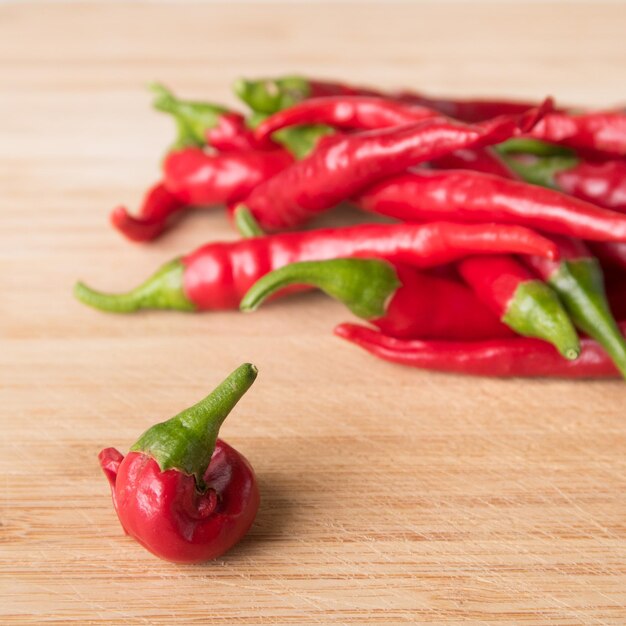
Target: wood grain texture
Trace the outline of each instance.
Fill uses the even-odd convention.
[[[173,131],[168,120],[150,112],[144,83],[159,78],[184,94],[232,102],[228,89],[233,77],[296,71],[388,86],[415,86],[437,93],[494,93],[536,98],[550,92],[569,102],[599,106],[623,100],[626,5],[593,2],[574,4],[271,4],[5,5],[0,8],[0,377],[2,502],[0,534],[0,622],[4,624],[494,624],[557,625],[626,623],[626,463],[625,386],[619,382],[501,381],[431,374],[382,363],[330,336],[333,325],[350,317],[340,306],[312,294],[267,307],[254,315],[153,313],[127,317],[100,314],[75,303],[70,292],[78,277],[106,290],[129,287],[163,261],[214,237],[234,237],[221,212],[196,213],[151,247],[128,245],[107,226],[107,211],[121,200],[135,207],[145,186],[158,176],[158,160]],[[106,444],[125,450],[146,427],[199,399],[231,369],[247,359],[260,366],[259,380],[223,428],[223,437],[249,457],[260,477],[263,503],[250,535],[222,560],[199,567],[181,567],[158,561],[122,535],[95,455]]]

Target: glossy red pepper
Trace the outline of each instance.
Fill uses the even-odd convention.
[[[605,290],[603,274],[599,263],[582,241],[570,238],[552,236],[551,240],[559,246],[560,257],[557,262],[540,257],[529,256],[525,258],[527,264],[556,292],[576,327],[600,343],[612,359],[621,373],[626,379],[626,343],[612,314]]]
[[[281,149],[262,151],[231,152],[223,154],[208,154],[199,148],[186,148],[168,154],[163,163],[164,182],[150,191],[138,217],[131,216],[124,207],[117,207],[111,215],[112,224],[128,238],[137,241],[147,241],[155,238],[167,228],[171,216],[190,206],[212,206],[236,202],[247,196],[258,184],[274,176],[292,163],[293,159],[287,151]]]
[[[470,222],[489,221],[520,224],[547,231],[591,240],[608,241],[626,241],[626,216],[593,205],[553,190],[477,172],[452,170],[448,171],[418,171],[388,178],[366,189],[354,198],[355,203],[364,210],[408,221],[422,221],[436,219],[450,219]]]
[[[291,107],[278,111],[259,124],[255,131],[255,137],[260,141],[264,141],[278,130],[296,125],[311,124],[324,124],[341,129],[354,130],[371,130],[413,123],[427,119],[441,117],[439,113],[430,109],[382,98],[363,96],[332,96],[306,100]]]
[[[603,155],[612,155],[618,157],[626,156],[626,112],[618,111],[605,111],[579,114],[572,114],[565,112],[552,112],[546,115],[530,132],[531,136],[541,140],[560,144],[580,150]]]
[[[256,378],[257,370],[253,365],[245,364],[236,370],[204,400],[167,421],[157,424],[146,431],[125,457],[114,448],[105,448],[99,455],[100,464],[110,484],[114,506],[124,531],[156,556],[173,562],[186,563],[201,562],[219,557],[242,539],[254,521],[259,504],[259,492],[254,472],[246,459],[232,447],[217,438],[221,424]]]
[[[522,337],[470,342],[407,340],[392,338],[367,327],[350,324],[340,324],[334,333],[380,358],[392,362],[413,367],[444,372],[497,377],[545,377],[580,378],[613,378],[619,375],[613,363],[601,346],[592,339],[586,338],[581,339],[581,355],[574,361],[564,360],[551,345],[539,340]],[[622,322],[620,326],[622,333],[626,333],[626,322]]]
[[[242,297],[256,281],[270,271],[294,262],[350,257],[373,257],[425,268],[447,263],[468,255],[504,252],[556,256],[556,246],[538,234],[522,227],[498,225],[463,225],[448,223],[430,223],[422,225],[383,225],[371,224],[349,227],[285,233],[230,242],[211,243],[180,259],[176,259],[165,265],[142,285],[128,293],[114,295],[97,292],[80,283],[75,288],[76,298],[91,306],[115,312],[129,312],[147,308],[191,310],[237,309]]]
[[[527,155],[511,155],[506,157],[507,163],[525,180],[532,183],[556,189],[585,201],[613,210],[626,213],[626,161],[614,160],[597,163],[585,161],[575,156],[558,156],[538,158]]]
[[[510,118],[494,120],[481,126],[469,126],[438,119],[432,119],[413,124],[344,136],[332,136],[323,138],[313,153],[254,189],[244,203],[264,229],[277,229],[296,225],[351,197],[374,182],[399,173],[416,164],[437,158],[460,149],[481,147],[502,141],[516,133],[519,126],[531,127],[542,113],[535,110],[521,121]]]
[[[502,115],[518,115],[535,106],[538,103],[496,99],[469,99],[435,98],[411,91],[387,92],[371,88],[324,80],[310,79],[299,76],[288,76],[283,78],[254,80],[241,80],[236,83],[235,90],[240,98],[255,110],[270,114],[306,99],[333,96],[376,96],[431,108],[445,115],[466,122],[478,122]]]
[[[555,293],[543,282],[539,280],[523,265],[510,256],[494,255],[462,259],[458,264],[459,273],[484,303],[488,305],[501,320],[520,335],[542,339],[554,345],[566,359],[572,360],[578,357],[580,350],[578,337],[570,319]]]
[[[420,272],[414,268],[400,264],[393,265],[385,261],[374,259],[351,258],[293,263],[268,273],[253,285],[240,302],[240,310],[255,311],[268,297],[280,290],[293,285],[316,287],[342,302],[357,316],[370,322],[388,335],[398,337],[442,338],[457,339],[480,339],[511,336],[512,332],[466,287],[457,281]]]

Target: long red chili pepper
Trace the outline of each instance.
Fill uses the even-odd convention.
[[[303,124],[324,124],[341,129],[358,130],[371,130],[401,125],[441,116],[438,112],[427,108],[378,97],[345,95],[309,99],[286,109],[280,110],[264,120],[256,129],[255,136],[260,141],[264,141],[277,131],[285,128]],[[467,149],[446,155],[432,162],[431,166],[441,169],[464,168],[486,172],[512,179],[518,178],[504,163],[498,155],[488,150]]]
[[[603,346],[622,374],[626,379],[626,343],[611,312],[609,303],[606,296],[602,271],[599,264],[581,240],[555,236],[551,238],[559,247],[560,261],[553,261],[539,257],[527,257],[526,261],[537,273],[545,281],[554,289],[576,326]]]
[[[242,299],[240,309],[244,311],[255,311],[269,296],[286,287],[294,285],[313,286],[344,303],[355,315],[372,323],[386,334],[395,337],[445,338],[454,339],[481,339],[510,336],[514,334],[466,287],[457,281],[420,272],[414,268],[400,264],[393,265],[385,261],[374,259],[351,258],[296,263],[284,266],[265,275],[254,284]]]
[[[384,180],[360,193],[354,200],[359,207],[369,211],[408,221],[418,221],[447,218],[467,222],[490,221],[521,224],[551,232],[592,240],[607,241],[626,241],[626,216],[603,209],[553,190],[477,172],[451,171],[434,172],[424,171],[408,173]]]
[[[530,135],[535,138],[568,146],[580,150],[620,157],[626,156],[626,112],[618,111],[591,112],[578,115],[555,111],[548,114],[530,131]]]
[[[503,255],[498,256],[494,255],[462,259],[458,264],[459,273],[484,303],[491,307],[501,320],[520,335],[542,339],[554,345],[565,358],[572,360],[578,357],[580,350],[578,336],[568,316],[555,293],[542,281],[536,279],[530,271],[512,257]]]
[[[437,119],[426,120],[420,123],[350,135],[325,137],[321,140],[313,153],[254,189],[244,204],[264,228],[274,229],[296,225],[352,196],[376,181],[401,172],[412,166],[464,148],[482,147],[504,140],[515,133],[519,124],[523,127],[532,126],[539,112],[535,111],[519,122],[510,118],[495,120],[482,126],[468,126]]]
[[[211,206],[235,202],[247,196],[258,184],[272,177],[292,163],[293,159],[287,151],[280,149],[261,151],[230,152],[223,154],[208,154],[199,148],[187,148],[169,153],[163,162],[164,182],[150,191],[138,216],[131,216],[124,207],[117,207],[111,215],[112,224],[128,238],[137,241],[147,241],[155,238],[165,230],[172,215],[189,206]]]
[[[89,306],[115,312],[130,312],[145,308],[192,310],[232,309],[238,307],[242,297],[257,280],[270,271],[294,262],[347,257],[375,257],[419,267],[429,267],[450,262],[470,254],[506,253],[535,254],[556,257],[556,246],[536,233],[521,227],[490,224],[477,226],[446,223],[431,223],[422,225],[382,225],[370,224],[337,229],[324,229],[302,232],[293,232],[236,241],[211,243],[182,258],[167,263],[141,286],[125,294],[105,294],[95,291],[80,283],[75,288],[75,296]]]
[[[278,111],[259,124],[255,131],[255,137],[261,142],[278,130],[295,125],[324,124],[342,129],[355,130],[371,130],[413,123],[423,120],[440,117],[439,113],[430,109],[382,98],[363,96],[332,96],[307,100],[288,108]]]
[[[242,539],[254,521],[259,505],[259,492],[254,472],[246,459],[232,447],[217,438],[221,424],[256,378],[257,368],[245,363],[236,370],[206,398],[172,418],[149,428],[132,447],[125,457],[114,448],[105,448],[99,455],[100,464],[110,484],[114,506],[124,531],[156,556],[173,562],[188,563],[205,561],[219,557]]]
[[[502,115],[517,115],[535,106],[537,103],[492,99],[470,99],[432,98],[412,91],[386,92],[366,87],[356,86],[338,82],[310,79],[298,76],[291,76],[274,79],[240,80],[235,85],[235,91],[240,98],[255,110],[270,114],[306,99],[330,96],[376,96],[405,102],[434,109],[445,115],[466,122],[478,122]]]
[[[351,324],[342,324],[335,328],[335,334],[385,360],[413,367],[444,372],[497,377],[536,377],[591,378],[611,378],[619,375],[615,366],[602,347],[595,341],[589,338],[581,339],[581,355],[574,361],[566,360],[549,344],[539,340],[521,337],[517,338],[464,342],[405,340],[388,337],[370,328]],[[626,333],[626,322],[621,322],[620,326],[622,333]]]
[[[562,156],[535,158],[524,155],[518,156],[511,155],[505,157],[507,164],[526,181],[556,189],[573,196],[606,208],[626,213],[626,161],[614,160],[601,163],[588,162],[574,156]]]

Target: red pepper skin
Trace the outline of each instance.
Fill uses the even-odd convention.
[[[203,206],[232,203],[245,197],[262,182],[274,176],[293,163],[293,158],[285,150],[232,152],[218,155],[208,154],[198,148],[191,148],[170,153],[163,163],[165,185],[170,191],[188,205]]]
[[[140,242],[152,240],[158,236],[163,231],[170,216],[182,209],[186,205],[180,198],[168,190],[163,183],[159,182],[149,189],[143,201],[137,217],[130,215],[126,207],[118,206],[110,214],[110,223],[129,240]]]
[[[408,173],[384,180],[360,193],[354,200],[359,207],[368,211],[408,221],[422,221],[436,219],[451,219],[470,222],[490,221],[519,224],[551,232],[592,240],[605,241],[626,241],[626,216],[603,209],[553,190],[525,183],[476,172],[450,170],[435,172],[424,171]]]
[[[167,227],[171,216],[190,206],[210,206],[238,201],[249,194],[252,189],[261,182],[273,176],[290,165],[294,160],[286,150],[255,151],[235,151],[222,154],[208,154],[199,148],[192,147],[169,153],[163,163],[164,181],[150,189],[137,217],[130,215],[125,207],[117,207],[110,216],[111,224],[130,240],[143,242],[152,240],[160,235]]]
[[[279,229],[300,224],[355,194],[376,181],[398,173],[418,163],[434,159],[461,149],[479,147],[502,141],[516,133],[517,123],[514,119],[501,119],[484,126],[467,126],[437,119],[431,119],[414,124],[345,136],[329,136],[322,139],[313,153],[276,176],[255,188],[244,203],[264,229]]]
[[[591,202],[606,208],[626,213],[626,161],[613,160],[602,163],[593,163],[581,161],[573,167],[555,173],[554,180],[557,188],[566,193],[586,201]]]
[[[156,556],[173,562],[186,563],[201,562],[219,557],[242,539],[252,524],[259,506],[260,498],[256,478],[248,461],[228,444],[218,439],[210,464],[204,476],[207,489],[203,494],[197,491],[194,477],[173,469],[162,471],[152,457],[139,452],[130,452],[124,457],[114,448],[106,448],[99,454],[100,463],[110,483],[114,506],[124,531]]]
[[[626,113],[619,111],[607,111],[605,112],[594,112],[577,115],[569,114],[565,112],[552,112],[548,114],[534,127],[530,133],[533,137],[546,141],[560,144],[580,150],[620,157],[626,156]]]
[[[476,149],[474,150],[468,149],[455,152],[444,156],[434,161],[430,162],[430,166],[434,169],[441,170],[467,170],[485,173],[507,179],[514,180],[520,180],[519,176],[511,169],[504,162],[496,153],[493,152],[488,148],[480,150]]]
[[[231,152],[276,149],[277,147],[270,138],[259,140],[256,138],[254,133],[247,125],[244,116],[238,113],[232,112],[223,114],[218,118],[216,126],[209,128],[205,131],[206,143],[220,152]]]
[[[619,375],[614,365],[598,343],[588,338],[581,339],[582,352],[575,361],[564,360],[551,345],[539,340],[521,337],[517,338],[466,342],[405,340],[388,337],[367,327],[351,324],[342,324],[335,328],[335,334],[380,358],[392,362],[418,368],[443,372],[496,377],[535,377],[590,378],[613,378]],[[621,322],[620,326],[622,333],[626,333],[626,322]]]
[[[305,100],[289,108],[276,112],[261,123],[255,131],[255,137],[260,141],[270,137],[273,132],[289,126],[308,124],[326,124],[337,128],[351,130],[371,130],[408,124],[441,116],[434,110],[382,98],[363,96],[331,96]]]
[[[604,269],[617,268],[626,270],[626,242],[590,242],[589,245],[595,255],[601,263]]]
[[[233,309],[238,307],[242,298],[254,283],[268,272],[295,262],[351,257],[373,257],[424,268],[447,263],[467,255],[502,251],[532,253],[531,249],[541,250],[540,254],[554,255],[555,244],[544,246],[545,238],[523,228],[492,225],[487,229],[483,226],[468,226],[446,223],[430,223],[422,225],[382,225],[370,224],[338,229],[322,229],[300,232],[292,232],[225,243],[211,243],[182,258],[185,297],[199,310]]]

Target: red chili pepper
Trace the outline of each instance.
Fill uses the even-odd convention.
[[[525,180],[531,183],[556,189],[578,198],[606,208],[626,213],[626,161],[613,160],[600,163],[588,162],[574,156],[559,156],[540,158],[524,155],[504,156],[508,164]]]
[[[115,312],[130,312],[145,308],[192,310],[232,309],[238,307],[242,297],[257,280],[270,271],[294,262],[347,257],[374,257],[423,268],[451,262],[469,254],[514,253],[556,256],[556,246],[536,233],[522,227],[498,225],[463,225],[447,223],[431,223],[422,225],[385,225],[369,224],[338,229],[324,229],[301,232],[293,232],[236,241],[211,243],[180,259],[176,259],[165,265],[143,284],[129,293],[113,295],[97,292],[80,283],[76,285],[75,294],[78,299],[93,307]]]
[[[590,242],[589,244],[592,251],[599,260],[604,268],[617,268],[626,269],[626,242]]]
[[[401,264],[394,265],[378,259],[349,258],[294,263],[270,272],[258,280],[243,297],[240,306],[241,311],[255,311],[268,297],[280,290],[293,285],[316,287],[345,304],[355,315],[372,323],[386,334],[395,337],[445,338],[454,339],[480,339],[511,336],[512,332],[461,283],[445,278],[430,275]]]
[[[565,112],[552,112],[546,115],[530,132],[531,136],[546,141],[561,144],[580,150],[596,153],[621,157],[626,156],[626,113],[621,111],[604,111],[587,113],[576,115]]]
[[[413,367],[437,371],[496,377],[535,377],[542,376],[572,378],[602,378],[617,377],[618,373],[612,361],[597,342],[588,338],[581,339],[581,355],[574,361],[564,360],[550,344],[534,339],[520,337],[516,338],[464,342],[407,340],[392,338],[366,327],[350,324],[342,324],[335,328],[335,334],[385,360]],[[621,322],[620,326],[622,333],[626,333],[626,322]]]
[[[276,131],[284,128],[298,125],[323,124],[342,129],[355,130],[371,130],[413,123],[427,119],[441,117],[439,113],[430,109],[382,98],[362,96],[331,96],[327,97],[310,99],[275,113],[259,124],[255,131],[255,137],[260,141],[267,139]]]
[[[167,154],[163,164],[164,182],[150,190],[138,217],[131,216],[124,207],[117,207],[111,215],[112,224],[128,238],[137,241],[147,241],[155,238],[165,230],[172,215],[189,206],[211,206],[236,202],[247,196],[257,185],[289,166],[294,160],[285,150],[231,152],[224,154],[208,154],[198,148],[187,148]]]
[[[407,221],[420,221],[436,219],[451,219],[471,222],[490,221],[521,224],[547,231],[591,240],[610,241],[626,241],[626,216],[603,209],[553,190],[476,172],[450,170],[437,172],[419,171],[388,178],[362,192],[354,199],[357,205],[365,210]]]
[[[186,563],[201,562],[219,557],[242,539],[254,521],[259,505],[259,492],[254,472],[246,459],[232,447],[217,438],[221,424],[256,378],[257,368],[245,363],[236,370],[204,400],[167,421],[154,425],[143,434],[125,457],[114,448],[105,448],[99,455],[100,464],[111,486],[114,507],[124,531],[156,556],[173,562]]]
[[[599,263],[581,240],[554,236],[550,238],[559,246],[560,261],[552,261],[539,257],[526,256],[526,261],[537,273],[546,282],[553,288],[576,326],[603,346],[622,374],[626,379],[626,343],[612,314],[605,290],[602,271]]]
[[[172,92],[162,85],[154,84],[150,87],[156,95],[153,105],[155,109],[172,115],[176,121],[178,132],[178,136],[173,148],[178,149],[189,147],[202,147],[208,143],[220,151],[265,149],[272,146],[271,141],[258,142],[255,138],[253,133],[247,126],[244,116],[236,112],[216,104],[205,102],[183,100],[176,98]]]
[[[292,76],[275,79],[265,79],[253,81],[245,80],[238,81],[235,86],[236,94],[254,110],[270,114],[306,99],[330,96],[377,96],[435,109],[444,115],[468,122],[478,122],[502,115],[518,115],[535,106],[535,103],[508,100],[433,98],[412,91],[388,92],[331,81],[313,80],[297,76]]]
[[[462,150],[449,154],[429,163],[432,168],[439,170],[454,170],[459,169],[480,172],[497,176],[507,179],[516,180],[521,179],[504,161],[500,156],[489,148],[483,149],[470,149]]]
[[[289,108],[281,110],[267,118],[256,128],[255,135],[259,141],[265,140],[278,130],[302,124],[324,124],[338,128],[353,130],[372,130],[406,124],[441,116],[438,112],[427,108],[378,97],[358,96],[332,96],[306,100]],[[441,169],[468,169],[486,172],[512,179],[518,178],[504,163],[498,155],[488,150],[467,149],[446,155],[432,162],[431,166]]]
[[[345,136],[323,137],[313,153],[276,176],[255,188],[245,201],[245,205],[264,228],[282,228],[298,224],[352,196],[376,181],[401,172],[412,166],[461,149],[480,147],[501,141],[515,133],[519,124],[524,127],[532,125],[540,112],[535,111],[519,122],[509,118],[495,120],[482,126],[468,126],[437,119],[427,120],[414,124]]]
[[[535,337],[553,344],[566,359],[572,360],[578,357],[580,348],[577,334],[568,316],[555,293],[544,283],[536,278],[520,263],[511,257],[494,255],[462,259],[458,265],[459,273],[484,303],[491,307],[503,322],[519,334],[528,337]]]

